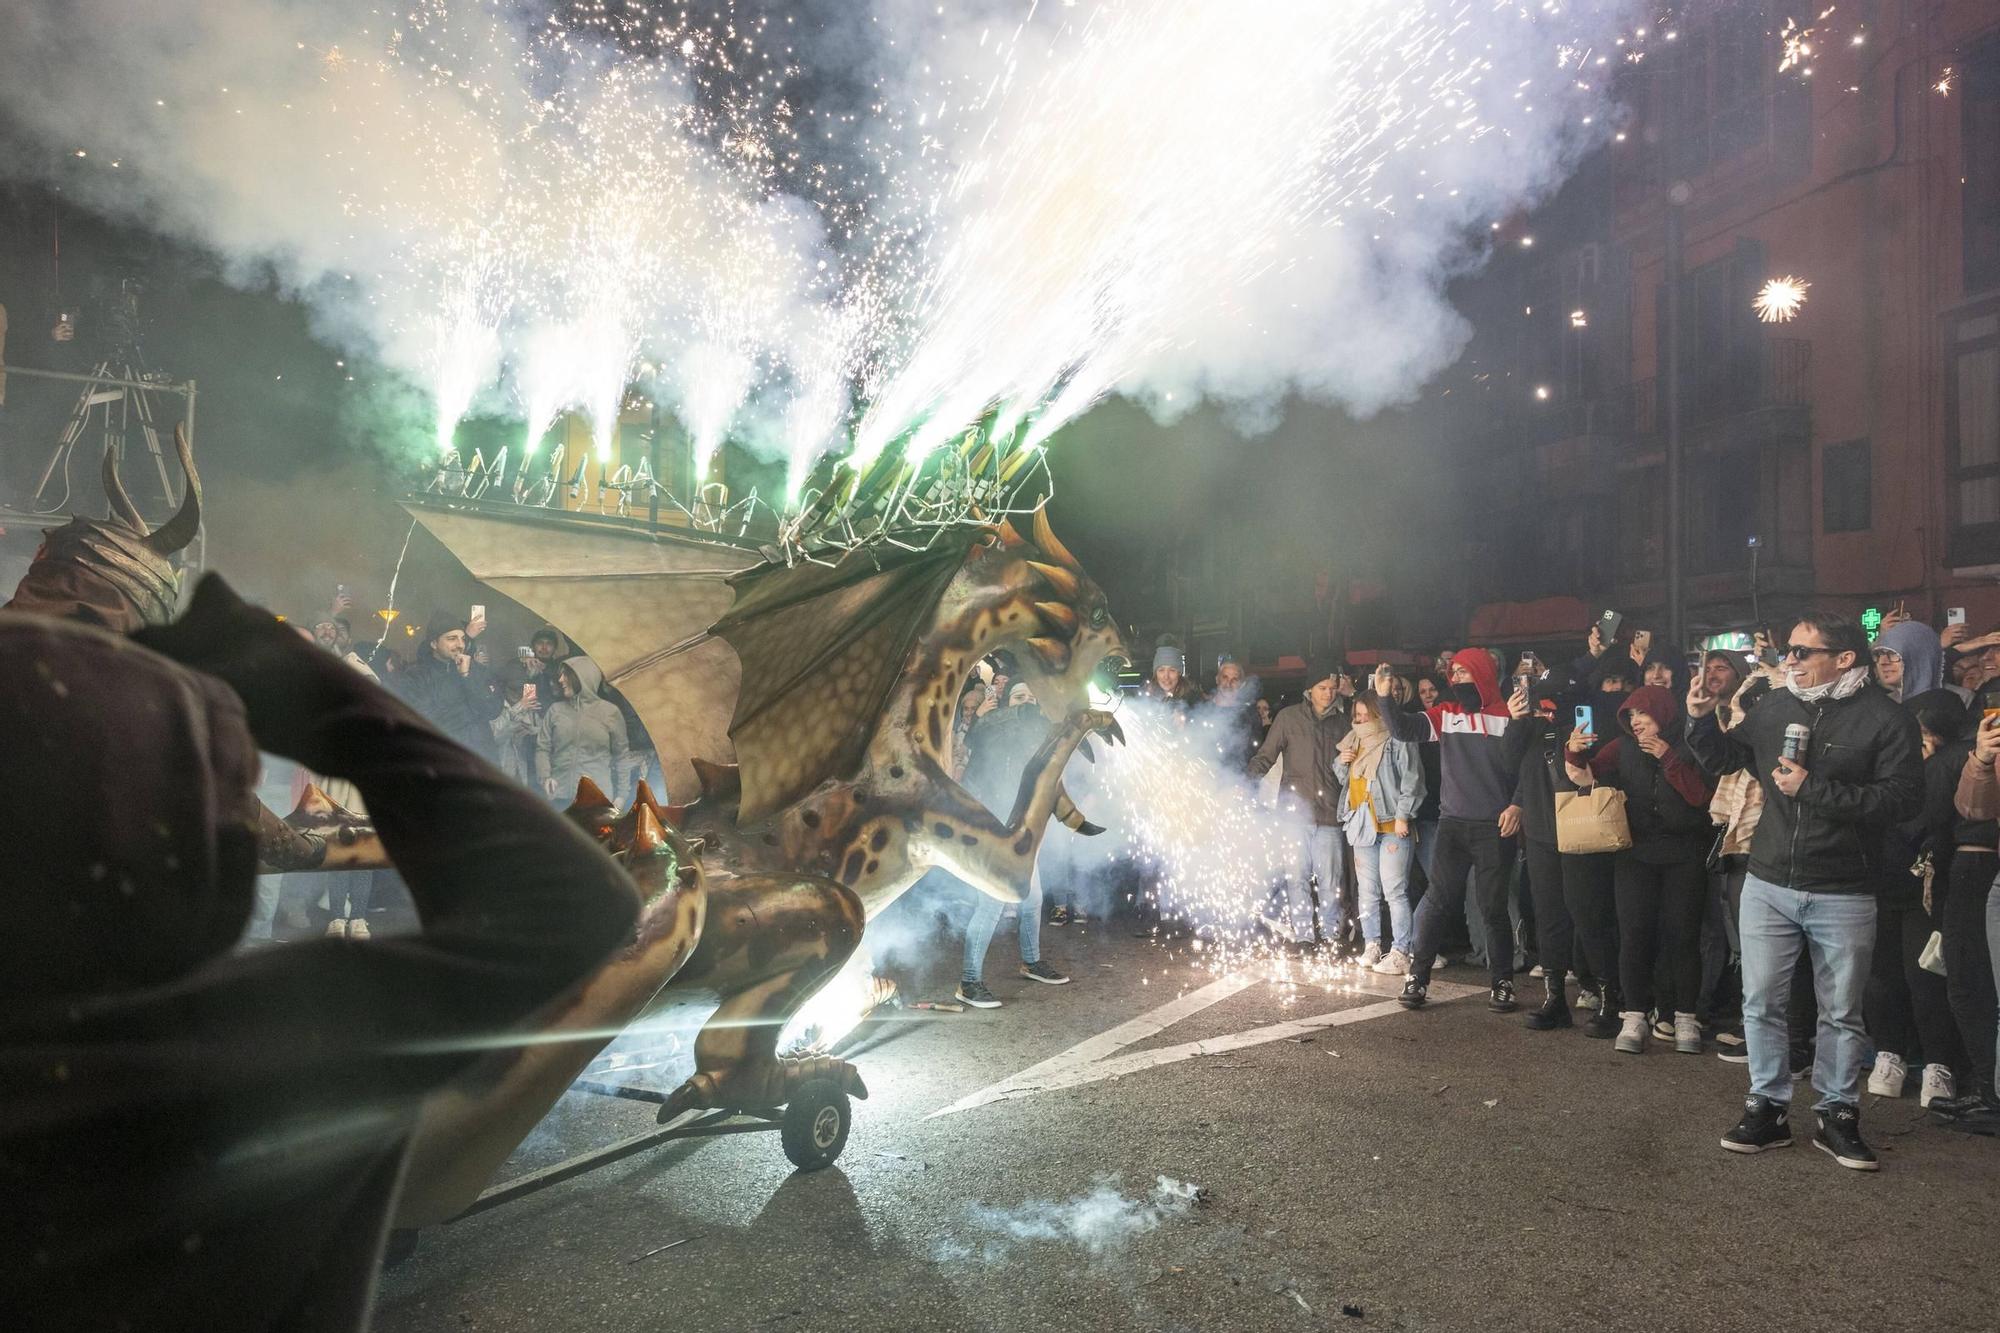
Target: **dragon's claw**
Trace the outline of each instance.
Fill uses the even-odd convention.
[[[695,1073],[676,1089],[661,1106],[656,1120],[664,1125],[690,1110],[728,1109],[754,1111],[775,1109],[788,1103],[808,1081],[829,1080],[850,1096],[865,1101],[869,1094],[857,1068],[847,1061],[827,1056],[748,1061],[731,1067]]]

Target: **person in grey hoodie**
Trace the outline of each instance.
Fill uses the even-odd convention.
[[[1922,623],[1904,619],[1882,630],[1872,646],[1874,673],[1878,683],[1898,701],[1913,699],[1924,693],[1941,688],[1944,683],[1943,651],[1938,633]]]
[[[552,799],[565,802],[573,797],[579,779],[588,777],[621,808],[631,795],[621,789],[630,744],[623,712],[598,695],[603,675],[590,659],[581,655],[569,658],[556,672],[556,680],[563,697],[549,707],[541,722],[536,744],[536,772],[545,793]]]

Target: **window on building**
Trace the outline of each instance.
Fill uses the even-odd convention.
[[[1760,504],[1763,493],[1760,447],[1749,447],[1688,459],[1684,481],[1687,509],[1687,567],[1695,573],[1722,573],[1747,567],[1748,537],[1760,533]]]
[[[1962,112],[1964,285],[1967,294],[2000,288],[2000,37],[1979,46],[1964,70]]]
[[[1947,390],[1946,417],[1950,451],[1950,494],[1952,521],[1949,557],[1955,567],[2000,563],[2000,300],[1954,317],[1947,327]]]
[[[1822,530],[1827,533],[1860,532],[1872,528],[1872,449],[1870,441],[1864,439],[1827,446],[1822,455]]]
[[[1619,476],[1618,514],[1618,574],[1621,581],[1642,581],[1660,577],[1664,568],[1664,472],[1656,467],[1625,472]]]
[[[1765,336],[1755,317],[1754,298],[1765,277],[1762,244],[1752,239],[1740,239],[1734,253],[1684,274],[1681,285],[1680,322],[1681,375],[1679,396],[1684,421],[1692,424],[1743,411],[1758,405],[1766,367]],[[1666,301],[1663,283],[1656,301],[1657,346],[1667,346]],[[1667,369],[1663,358],[1657,369],[1663,378]]]

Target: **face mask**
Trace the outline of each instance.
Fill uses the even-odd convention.
[[[1467,683],[1452,685],[1453,696],[1463,709],[1469,712],[1479,712],[1483,707],[1483,700],[1477,683]]]

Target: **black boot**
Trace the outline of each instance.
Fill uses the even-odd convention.
[[[1619,1035],[1622,1025],[1619,1015],[1619,999],[1606,984],[1601,983],[1596,989],[1598,1005],[1595,1013],[1585,1026],[1585,1035],[1595,1039],[1611,1039]]]
[[[1543,1031],[1573,1027],[1573,1018],[1567,996],[1565,978],[1551,970],[1546,979],[1546,994],[1544,1002],[1527,1016],[1526,1025],[1531,1030]]]

